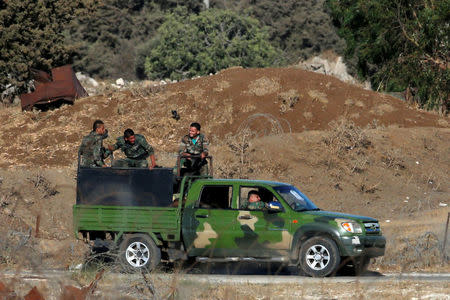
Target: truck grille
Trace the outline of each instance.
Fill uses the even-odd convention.
[[[364,223],[365,230],[366,234],[379,234],[380,232],[380,227],[378,222],[371,222],[367,223]]]

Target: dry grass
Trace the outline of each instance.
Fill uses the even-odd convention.
[[[329,135],[323,139],[324,143],[331,149],[331,151],[335,154],[340,157],[347,155],[350,151],[354,151],[358,152],[368,148],[371,144],[371,142],[368,138],[367,135],[363,129],[355,125],[353,122],[346,119],[341,119],[337,121],[332,121],[329,125],[331,129]]]
[[[278,96],[278,100],[281,102],[280,107],[280,111],[281,113],[285,113],[289,110],[293,110],[293,109],[295,105],[299,100],[299,94],[297,90],[293,89],[290,90],[282,93],[281,92]]]
[[[328,104],[329,101],[327,97],[327,94],[323,92],[315,90],[312,90],[308,91],[308,93],[309,97],[310,96],[313,101],[315,101],[319,102],[323,104]]]
[[[167,276],[163,279],[159,276],[154,274],[142,274],[138,276],[129,276],[112,274],[107,271],[101,276],[86,283],[83,288],[78,289],[78,291],[86,290],[91,287],[89,298],[100,299],[225,299],[341,299],[421,299],[448,299],[448,283],[436,281],[424,281],[412,279],[408,280],[393,278],[389,280],[382,278],[378,279],[357,278],[351,281],[314,280],[305,279],[298,283],[272,283],[264,284],[241,282],[243,283],[209,282],[199,282],[183,278],[182,274],[175,274]],[[66,278],[61,278],[60,283],[50,280],[46,283],[46,287],[53,287],[53,289],[45,289],[40,285],[39,289],[44,296],[50,295],[53,300],[59,298],[61,294],[58,288],[62,280],[68,282]],[[20,283],[21,279],[16,279],[13,287],[17,287],[17,295],[24,295],[31,287]]]
[[[346,170],[350,173],[363,173],[371,163],[370,158],[366,154],[367,149],[371,146],[372,143],[369,139],[364,129],[357,126],[351,121],[345,119],[341,119],[337,121],[332,121],[329,125],[331,129],[323,139],[323,143],[325,144],[327,154],[325,162],[329,169],[339,167]]]
[[[228,153],[226,153],[228,163],[225,164],[219,163],[216,168],[216,176],[226,178],[247,178],[245,174],[247,173],[250,165],[250,160],[248,154],[248,152],[251,146],[251,140],[255,137],[255,133],[248,128],[244,128],[241,133],[233,136],[229,134],[224,140],[224,146],[228,148]]]
[[[401,156],[401,151],[398,149],[388,149],[387,151],[382,154],[381,160],[385,165],[388,168],[392,168],[395,170],[403,170],[406,168],[404,164],[404,162]]]
[[[48,198],[48,197],[56,195],[58,192],[54,184],[53,184],[45,177],[41,174],[39,173],[27,179],[33,183],[34,187],[43,193],[43,198]]]
[[[248,87],[248,93],[251,94],[258,96],[262,96],[270,94],[275,93],[280,90],[281,86],[278,79],[273,79],[266,77],[261,77],[251,82]]]

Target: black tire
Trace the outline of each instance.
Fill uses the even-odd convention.
[[[151,271],[161,262],[161,252],[152,239],[148,235],[142,234],[131,234],[125,236],[119,247],[118,260],[124,272],[131,273],[143,271]]]
[[[369,265],[370,265],[370,258],[369,258],[365,256],[360,256],[358,257],[352,257],[348,258],[348,263],[342,267],[339,273],[349,276],[360,276],[364,274],[367,270]]]
[[[299,255],[299,265],[300,273],[315,277],[324,277],[335,273],[339,267],[340,257],[336,243],[332,239],[325,237],[312,237],[302,244]]]

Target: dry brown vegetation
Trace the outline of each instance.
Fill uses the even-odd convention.
[[[388,241],[387,254],[373,265],[372,270],[383,272],[404,271],[449,271],[449,245],[445,255],[442,251],[450,191],[450,131],[448,118],[410,108],[400,100],[343,83],[330,77],[294,69],[247,69],[233,68],[216,75],[161,87],[137,86],[126,92],[108,91],[103,95],[78,100],[74,105],[47,111],[22,112],[13,106],[0,110],[1,133],[0,142],[0,269],[22,269],[68,268],[85,261],[89,253],[86,246],[72,237],[71,208],[75,201],[76,151],[82,136],[88,133],[94,119],[104,119],[110,133],[107,144],[129,127],[146,136],[155,149],[159,166],[174,166],[178,142],[191,121],[199,121],[212,141],[211,152],[214,157],[215,177],[268,179],[291,183],[297,186],[322,209],[372,216],[378,218]],[[246,292],[229,287],[213,291],[218,299],[232,293],[244,297]],[[193,293],[194,298],[207,297],[209,289]],[[173,119],[170,112],[175,109],[181,115],[180,121]]]

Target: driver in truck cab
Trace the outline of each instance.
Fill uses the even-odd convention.
[[[252,210],[260,210],[264,208],[265,208],[265,204],[263,201],[262,202],[259,194],[256,190],[252,190],[248,192],[247,205],[247,209]]]

